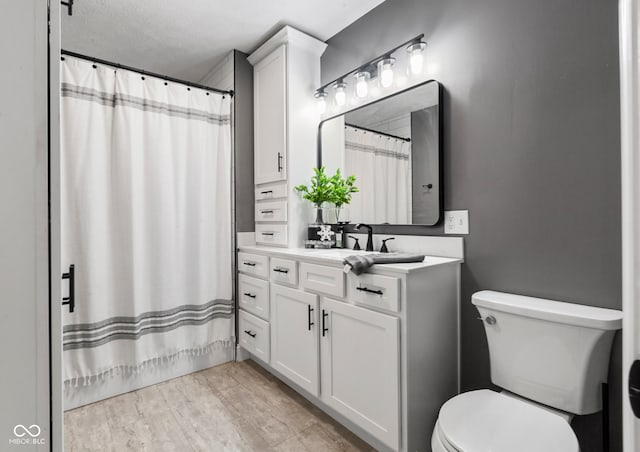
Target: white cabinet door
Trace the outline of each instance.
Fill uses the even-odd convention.
[[[320,327],[321,335],[321,400],[380,440],[394,450],[398,450],[400,441],[399,324],[399,319],[345,303],[323,298],[321,302]]]
[[[254,156],[254,179],[256,185],[286,179],[286,149],[287,145],[286,132],[286,50],[283,44],[254,67]]]
[[[272,367],[297,384],[315,396],[319,396],[319,341],[317,328],[318,322],[318,296],[271,283],[271,363]]]

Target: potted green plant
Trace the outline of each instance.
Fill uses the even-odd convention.
[[[341,173],[340,168],[338,168],[334,176],[331,177],[331,184],[333,189],[332,196],[330,201],[335,205],[336,224],[340,221],[340,212],[344,205],[348,205],[351,201],[353,193],[359,192],[359,189],[355,185],[355,176],[353,175],[344,178]]]
[[[323,166],[320,168],[314,168],[314,175],[313,175],[309,186],[302,184],[293,188],[303,198],[313,203],[316,208],[316,223],[320,224],[324,222],[323,220],[322,209],[324,203],[333,201],[333,188],[332,177],[329,177],[325,172],[325,167]]]

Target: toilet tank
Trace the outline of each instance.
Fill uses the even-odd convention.
[[[601,384],[607,381],[611,347],[615,332],[622,327],[622,311],[594,307],[491,291],[482,291],[474,294],[472,300],[483,320],[489,348],[492,382],[507,390],[532,400],[564,411],[581,415],[594,413],[602,409]]]

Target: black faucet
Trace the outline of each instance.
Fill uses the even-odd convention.
[[[360,223],[355,226],[355,229],[358,230],[362,227],[368,228],[367,229],[367,238],[366,251],[373,251],[373,230],[372,226],[366,224]]]

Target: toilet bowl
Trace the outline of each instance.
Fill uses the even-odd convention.
[[[433,452],[571,452],[579,452],[578,441],[568,422],[568,417],[530,402],[490,390],[478,390],[461,394],[449,400],[442,407],[431,440]]]
[[[601,384],[606,382],[611,347],[616,330],[621,329],[622,311],[593,307],[491,291],[482,291],[473,295],[472,300],[483,321],[488,343],[492,382],[506,391],[500,392],[484,389],[459,394],[442,405],[432,436],[431,443],[433,452],[579,452],[578,441],[569,423],[572,414],[585,415],[602,410]]]

